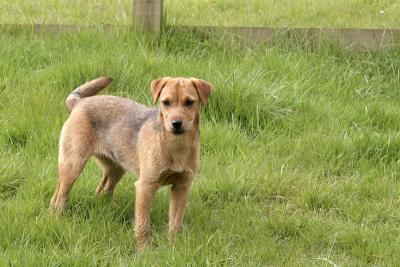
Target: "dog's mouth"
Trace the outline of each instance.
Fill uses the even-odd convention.
[[[172,133],[175,135],[182,135],[185,131],[182,129],[172,129]]]

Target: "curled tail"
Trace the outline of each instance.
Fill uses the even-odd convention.
[[[112,79],[109,77],[99,77],[84,84],[80,86],[76,89],[67,97],[66,102],[66,107],[69,113],[71,113],[75,105],[82,99],[96,94],[99,92],[112,82]]]

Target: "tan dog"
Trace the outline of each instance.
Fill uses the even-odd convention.
[[[50,207],[57,214],[61,213],[71,188],[90,156],[93,155],[103,170],[103,178],[96,190],[97,194],[103,191],[112,194],[116,185],[127,169],[136,174],[140,178],[135,182],[136,192],[135,215],[135,233],[137,241],[138,250],[142,250],[149,244],[150,224],[150,205],[154,195],[158,188],[163,185],[172,185],[171,192],[169,218],[169,233],[171,234],[182,229],[183,218],[188,194],[198,167],[200,150],[199,135],[200,105],[206,104],[213,87],[206,81],[193,78],[163,78],[155,80],[150,84],[154,103],[160,100],[161,104],[159,109],[149,108],[128,99],[112,96],[93,96],[109,84],[113,79],[105,77],[100,77],[81,86],[71,93],[66,100],[66,106],[71,115],[65,123],[61,133],[59,147],[59,179],[57,188],[51,200]]]

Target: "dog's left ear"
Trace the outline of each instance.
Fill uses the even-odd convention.
[[[164,77],[152,81],[151,84],[151,91],[153,99],[153,103],[154,105],[157,101],[161,93],[161,91],[166,84],[170,78],[171,77]]]
[[[208,100],[209,97],[212,91],[212,85],[208,82],[207,81],[195,78],[191,78],[192,83],[197,91],[200,98],[201,103],[205,105],[207,104]]]

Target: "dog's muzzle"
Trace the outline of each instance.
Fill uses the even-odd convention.
[[[182,127],[183,122],[180,120],[175,120],[173,121],[172,122],[172,133],[176,134],[174,135],[179,135],[184,133],[184,131]]]

